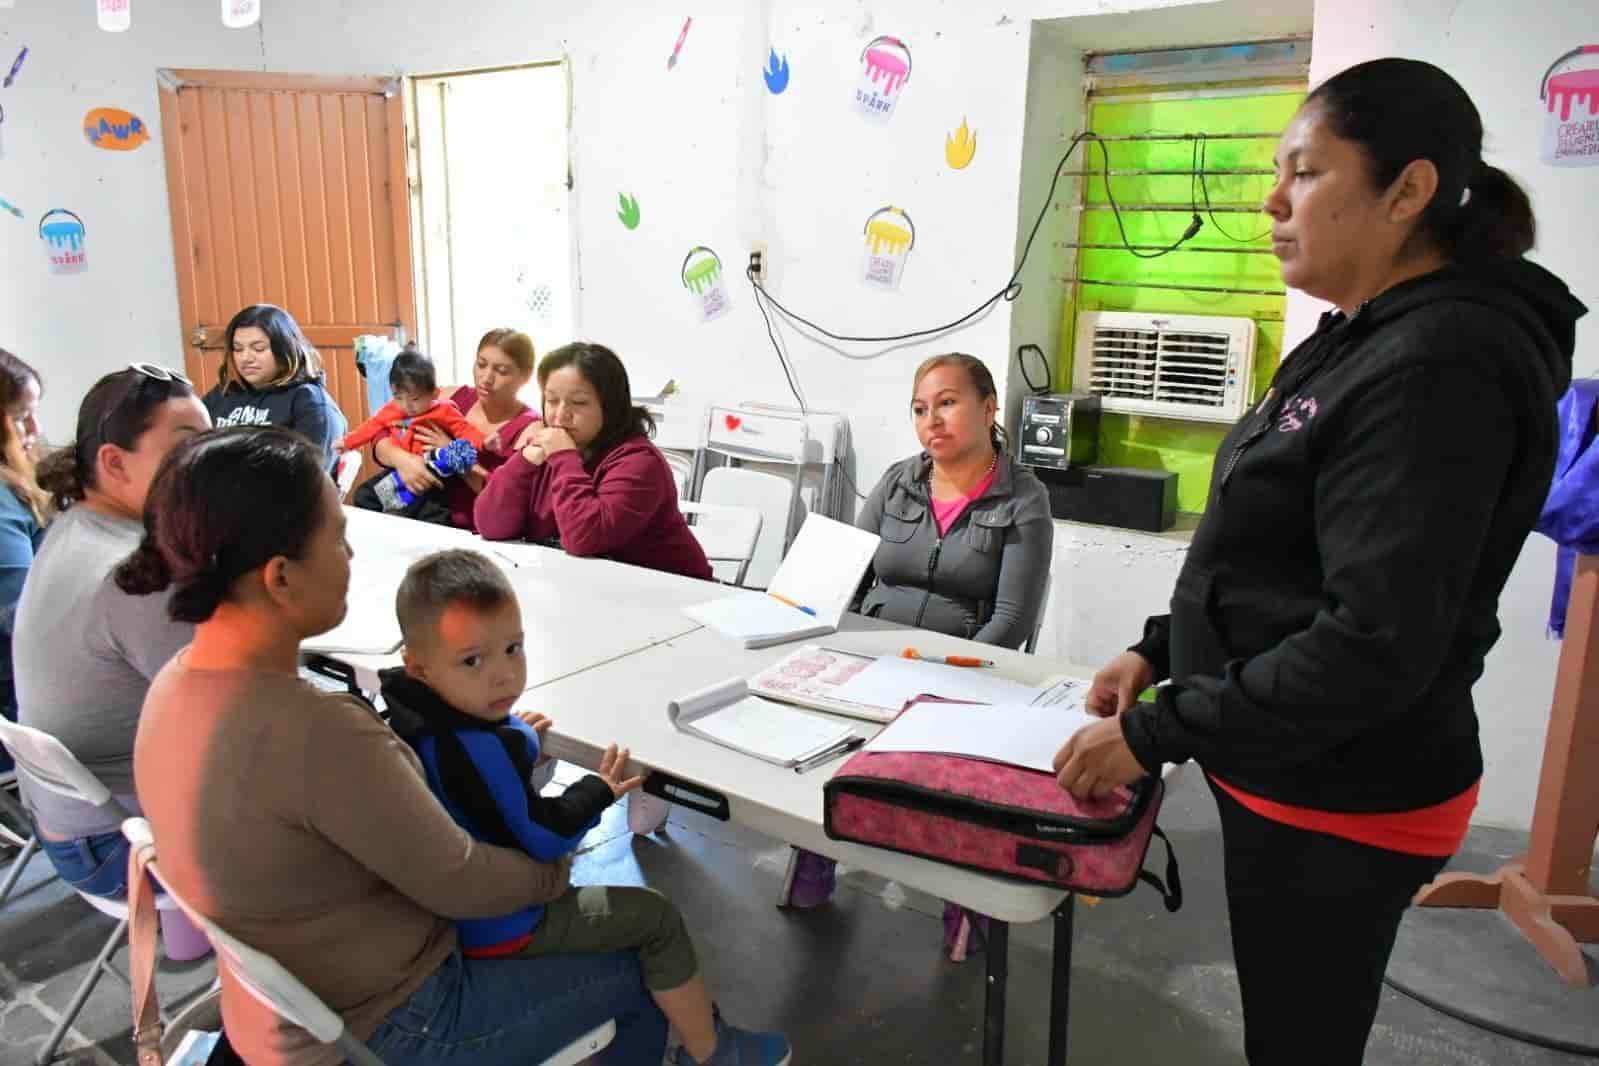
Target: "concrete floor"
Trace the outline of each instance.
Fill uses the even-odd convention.
[[[574,873],[578,882],[649,883],[678,901],[694,931],[706,973],[728,1017],[743,1024],[784,1028],[796,1048],[795,1063],[837,1066],[980,1064],[984,965],[981,954],[958,966],[940,958],[939,902],[857,871],[844,871],[835,902],[812,912],[781,912],[774,905],[787,850],[773,841],[690,813],[675,812],[665,832],[653,838],[631,838],[619,807],[592,834]],[[1081,1064],[1234,1064],[1242,1062],[1242,1029],[1220,880],[1220,850],[1213,804],[1190,768],[1177,775],[1161,821],[1179,851],[1187,899],[1178,915],[1167,915],[1152,890],[1078,909],[1069,1061]],[[47,863],[38,860],[0,916],[0,1066],[27,1064],[110,931],[111,923],[47,877]],[[1393,992],[1386,993],[1369,1049],[1367,1066],[1425,1063],[1452,1066],[1574,1066],[1594,1060],[1530,1047],[1456,1022]],[[1042,1063],[1047,1033],[1049,929],[1042,925],[1012,930],[1007,1064]],[[128,992],[108,978],[88,1001],[58,1062],[98,1065],[132,1063]],[[170,995],[208,985],[213,968],[205,963],[165,967],[161,986]],[[1483,831],[1472,839],[1483,853],[1500,854],[1514,847],[1513,835]],[[1589,991],[1575,1002],[1599,1006],[1599,992]]]

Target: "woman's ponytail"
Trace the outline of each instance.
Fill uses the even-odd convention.
[[[136,550],[114,570],[114,580],[119,589],[128,594],[138,596],[148,595],[164,591],[173,583],[171,569],[157,546],[153,537],[147,533]]]
[[[50,496],[56,510],[60,511],[83,499],[85,495],[85,486],[79,462],[77,441],[49,453],[38,464],[35,474],[38,485]]]
[[[1518,182],[1503,170],[1484,163],[1466,186],[1465,201],[1458,209],[1452,221],[1440,236],[1443,254],[1456,261],[1467,262],[1474,260],[1521,257],[1534,246],[1536,225],[1530,199]]]

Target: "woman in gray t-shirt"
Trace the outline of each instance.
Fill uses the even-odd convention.
[[[20,722],[56,737],[113,792],[117,802],[97,809],[22,782],[24,799],[38,830],[40,845],[65,880],[86,893],[121,898],[126,892],[126,845],[118,829],[123,816],[139,810],[133,789],[132,754],[138,718],[148,685],[166,661],[192,638],[192,627],[169,621],[164,597],[130,597],[117,589],[110,574],[143,539],[142,512],[148,488],[163,458],[180,441],[210,428],[210,419],[186,377],[160,367],[138,364],[100,379],[79,407],[76,439],[40,463],[38,481],[60,509],[29,572],[17,610],[12,650]]]

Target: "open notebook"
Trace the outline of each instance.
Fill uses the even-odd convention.
[[[748,679],[748,689],[757,696],[835,714],[880,723],[892,722],[907,702],[924,695],[983,704],[1081,708],[1089,685],[1088,681],[1059,675],[1035,687],[1003,677],[993,669],[957,667],[931,661],[906,659],[899,656],[881,656],[807,643]]]
[[[706,688],[667,705],[669,719],[678,730],[780,766],[793,768],[832,751],[843,751],[854,735],[854,728],[751,695],[744,679],[734,678]]]
[[[881,539],[877,535],[814,513],[809,515],[774,576],[766,596],[734,595],[685,607],[685,615],[742,643],[745,648],[757,648],[836,632]]]

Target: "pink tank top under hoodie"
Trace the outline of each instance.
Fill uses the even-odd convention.
[[[982,496],[991,487],[996,475],[996,469],[991,468],[988,473],[970,492],[955,499],[944,501],[936,499],[931,500],[934,515],[941,537],[945,535],[959,517],[972,502]]]

